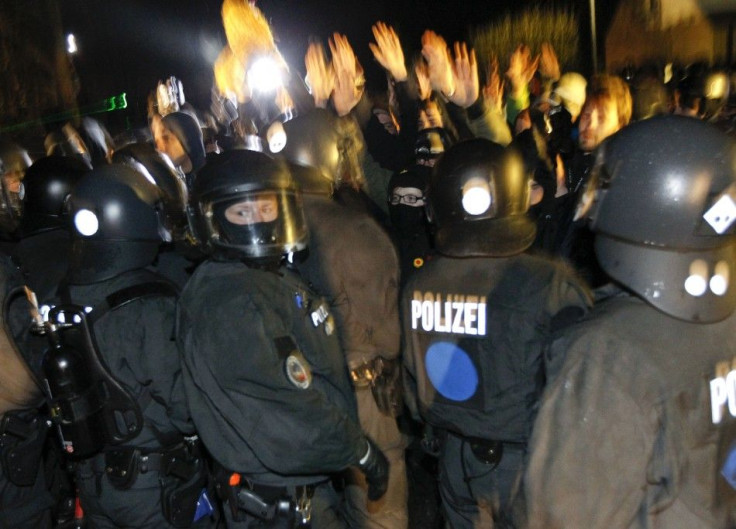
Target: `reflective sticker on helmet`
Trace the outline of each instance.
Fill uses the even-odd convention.
[[[285,365],[285,369],[288,380],[295,386],[301,389],[306,389],[310,387],[312,380],[312,374],[310,369],[303,357],[300,355],[290,355],[286,358]]]
[[[96,215],[92,211],[85,209],[81,209],[75,214],[74,221],[75,227],[79,233],[85,236],[90,236],[95,234],[99,228],[99,221]]]
[[[446,399],[456,401],[465,401],[471,398],[476,392],[479,382],[478,372],[469,355],[461,348],[455,344],[447,342],[435,342],[428,349],[425,356],[425,366],[427,375],[434,388]]]
[[[731,226],[736,219],[736,204],[732,198],[728,195],[724,195],[702,216],[718,235],[725,233]]]

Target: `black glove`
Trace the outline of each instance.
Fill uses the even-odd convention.
[[[389,469],[389,462],[379,448],[370,439],[366,438],[367,449],[362,456],[357,466],[364,473],[368,486],[368,490],[367,494],[370,501],[375,501],[381,498],[385,493],[388,487]]]

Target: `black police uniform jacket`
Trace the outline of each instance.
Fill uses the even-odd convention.
[[[174,333],[176,313],[176,296],[157,295],[137,299],[111,310],[94,323],[93,330],[101,357],[111,374],[135,396],[142,409],[144,423],[141,432],[132,440],[125,444],[149,449],[166,447],[181,441],[182,435],[191,435],[195,431],[190,418],[181,377],[181,366]],[[107,296],[125,288],[152,281],[165,281],[163,277],[149,270],[142,269],[121,274],[111,279],[86,285],[69,285],[69,292],[72,303],[93,308],[100,305]]]
[[[357,422],[355,404],[344,361],[326,304],[310,292],[299,278],[289,270],[268,271],[248,267],[241,263],[207,261],[198,267],[182,293],[178,319],[178,340],[183,357],[185,386],[192,415],[200,436],[214,458],[226,468],[246,475],[256,483],[285,486],[319,481],[323,475],[341,470],[357,462],[366,443]]]
[[[529,436],[537,403],[545,380],[545,351],[555,327],[581,316],[590,304],[588,293],[569,268],[562,264],[539,257],[523,254],[506,258],[453,258],[438,256],[415,274],[404,289],[402,296],[402,311],[405,339],[404,363],[408,373],[409,386],[414,388],[417,401],[408,405],[431,425],[468,437],[511,442],[525,442]]]
[[[638,528],[661,527],[670,529],[717,528],[734,527],[736,520],[736,312],[719,323],[699,324],[678,320],[657,310],[638,298],[621,292],[597,304],[587,319],[567,329],[551,350],[564,358],[560,372],[545,390],[530,446],[530,462],[524,479],[528,520],[518,526],[548,529],[562,527],[609,528]]]

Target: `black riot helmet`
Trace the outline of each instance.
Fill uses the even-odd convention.
[[[260,152],[245,150],[232,150],[212,157],[198,174],[191,197],[193,211],[190,217],[192,230],[200,241],[221,258],[243,260],[263,264],[278,261],[286,254],[304,249],[307,243],[307,231],[301,204],[301,196],[285,163]]]
[[[150,143],[134,143],[117,150],[113,155],[113,161],[130,166],[140,172],[159,187],[163,194],[163,204],[166,225],[171,229],[173,238],[177,240],[183,239],[188,226],[186,212],[188,201],[188,192],[184,175],[176,169],[169,158],[155,149]]]
[[[91,163],[94,166],[110,162],[110,157],[114,149],[114,143],[110,134],[100,121],[89,116],[85,116],[81,120],[79,131],[82,140],[88,149]]]
[[[714,322],[727,317],[736,306],[736,236],[736,143],[712,125],[692,118],[669,115],[651,118],[626,127],[602,145],[589,183],[578,207],[578,217],[587,216],[596,235],[595,249],[601,266],[610,276],[665,313],[684,320],[696,322]]]
[[[323,109],[313,109],[307,113],[299,115],[283,124],[286,140],[285,146],[277,155],[295,165],[293,175],[305,193],[324,193],[331,194],[333,188],[339,179],[341,157],[340,136],[335,115]]]
[[[53,155],[37,159],[27,171],[22,184],[23,188],[23,213],[20,224],[20,237],[26,237],[59,228],[64,229],[68,228],[66,204],[72,190],[79,181],[90,169],[88,165],[76,158]]]
[[[430,220],[436,225],[435,247],[443,254],[460,257],[477,256],[506,256],[520,253],[530,246],[534,240],[536,229],[534,222],[525,215],[529,207],[531,179],[524,169],[521,157],[515,149],[503,147],[486,139],[477,138],[454,144],[440,159],[434,168],[428,191]]]
[[[79,158],[91,167],[91,157],[88,147],[75,127],[70,123],[66,123],[59,129],[48,133],[44,140],[44,145],[47,155],[54,155],[74,157]]]
[[[69,218],[72,236],[72,252],[70,266],[70,283],[75,284],[89,284],[109,279],[127,271],[143,268],[154,262],[161,242],[171,242],[171,235],[164,222],[162,207],[162,191],[141,173],[126,165],[114,163],[96,168],[85,175],[73,190],[69,200]]]

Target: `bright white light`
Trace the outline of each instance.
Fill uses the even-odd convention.
[[[262,92],[270,92],[275,91],[278,87],[282,86],[281,69],[277,63],[272,59],[268,57],[263,57],[254,61],[247,73],[247,82],[251,90]]]
[[[79,233],[85,236],[90,236],[95,234],[99,228],[99,222],[97,217],[91,210],[83,209],[77,212],[74,218],[74,225]]]
[[[471,178],[463,187],[463,191],[462,204],[465,211],[471,215],[478,215],[487,211],[491,204],[491,196],[488,182],[481,178]]]
[[[729,265],[724,261],[719,261],[715,267],[715,273],[711,278],[709,284],[711,291],[718,296],[724,296],[728,289],[729,279]]]
[[[75,36],[72,34],[68,34],[66,38],[67,46],[67,51],[69,54],[73,54],[77,52],[78,48],[76,43]]]

